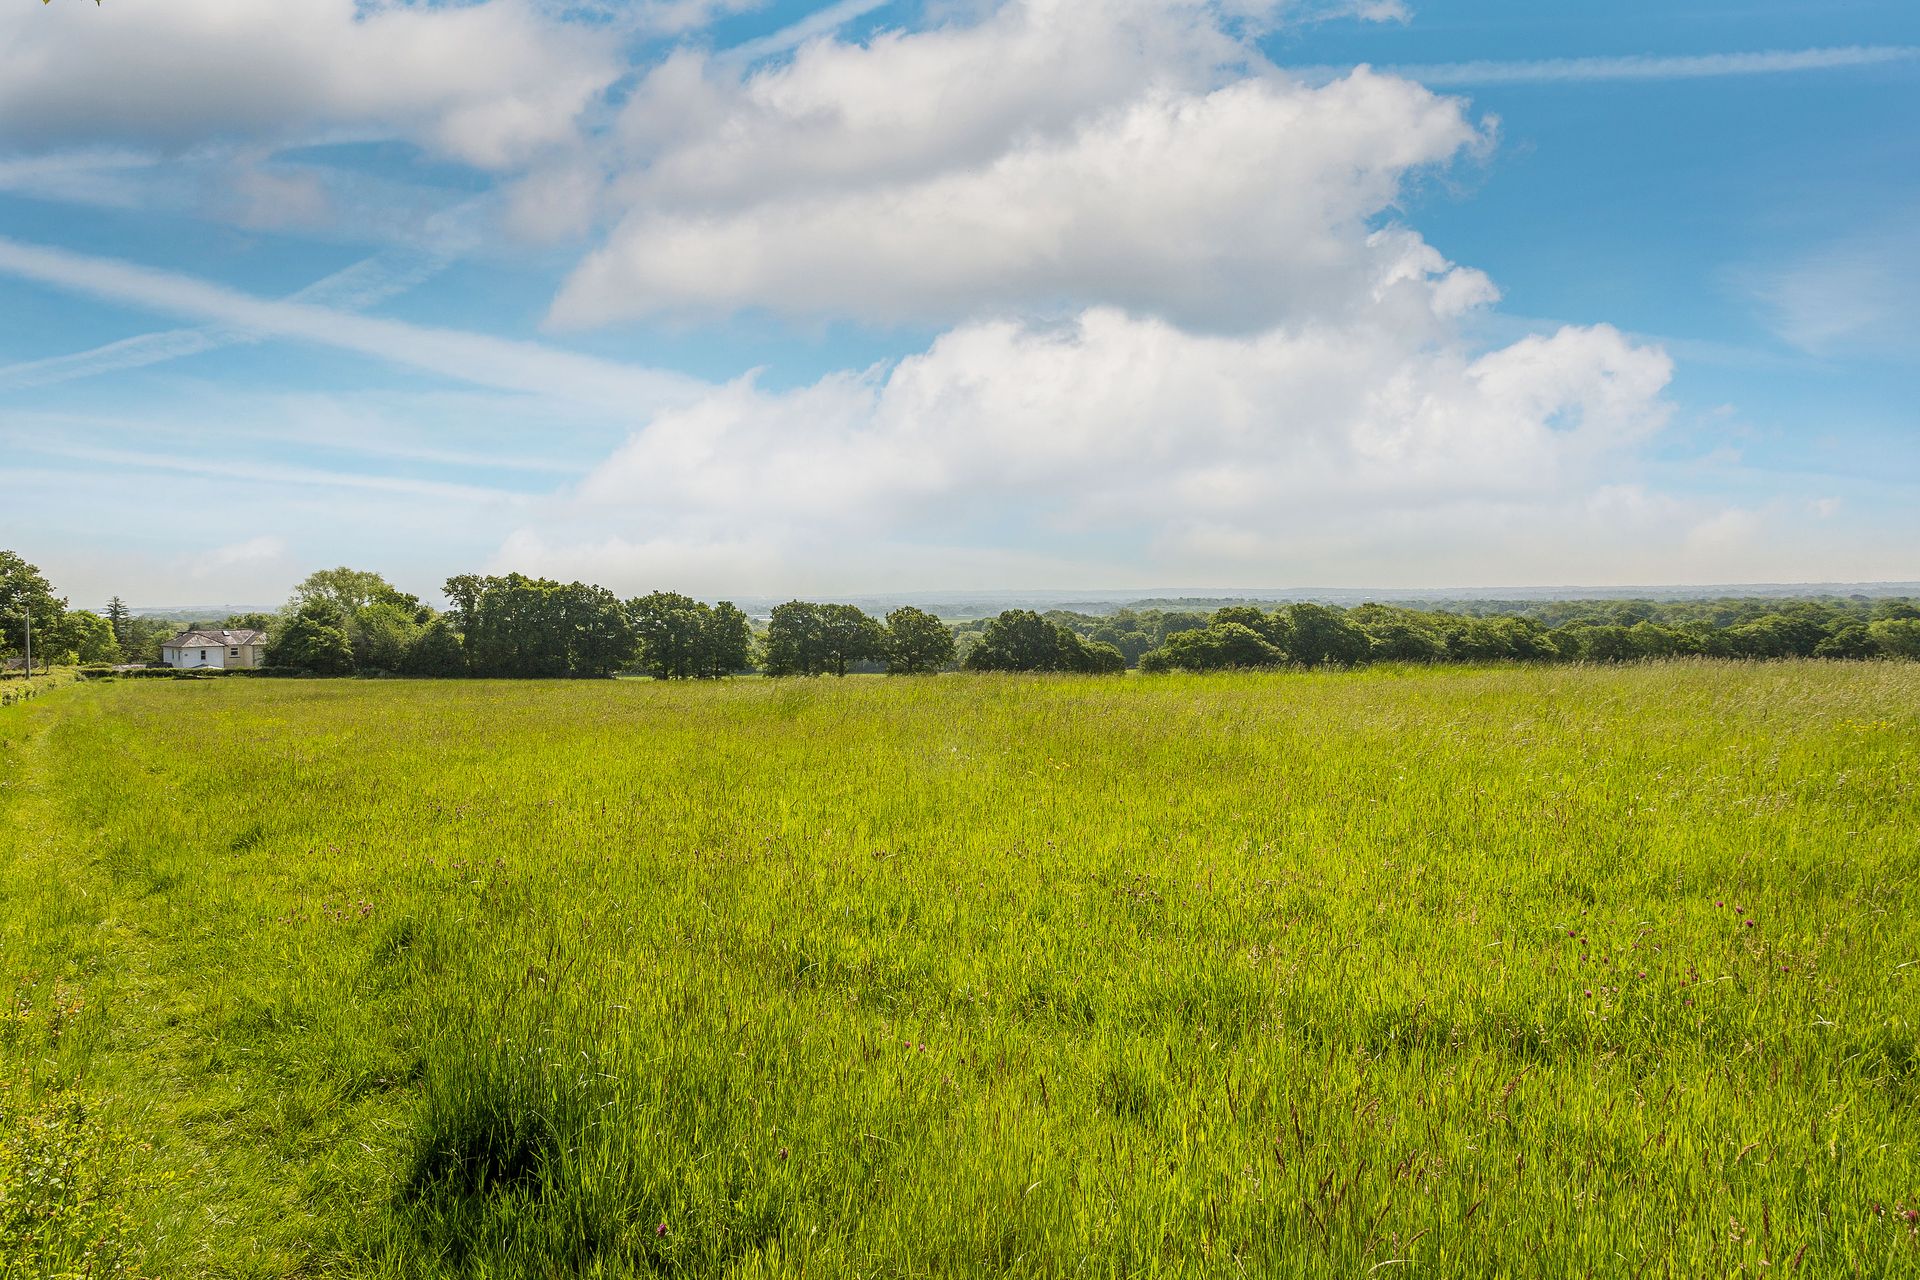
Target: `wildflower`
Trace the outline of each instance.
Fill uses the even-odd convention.
[[[1716,908],[1720,908],[1724,907],[1724,900],[1716,900],[1715,904]]]
[[[668,1226],[666,1222],[662,1221],[655,1227],[656,1237],[664,1237],[668,1232]]]
[[[1745,927],[1750,928],[1755,927],[1755,921],[1751,918],[1745,919]]]
[[[778,1158],[783,1161],[787,1160],[789,1156],[789,1148],[784,1146],[779,1149]]]

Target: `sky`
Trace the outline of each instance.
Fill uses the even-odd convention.
[[[299,0],[60,0],[0,7],[0,545],[24,553],[78,606],[277,602],[312,568],[369,567],[431,600],[449,574],[511,571],[714,598],[1037,589],[1583,586],[1920,580],[1920,8],[1907,0],[1620,0],[1600,7],[1521,0]]]

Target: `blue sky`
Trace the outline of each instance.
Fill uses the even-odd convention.
[[[226,0],[61,0],[0,15],[0,534],[83,604],[275,601],[309,568],[349,562],[429,595],[452,572],[516,570],[715,596],[1012,588],[1589,585],[1920,579],[1920,12],[1904,2],[1546,5],[1509,0],[1148,0],[383,4],[328,0],[236,21]]]

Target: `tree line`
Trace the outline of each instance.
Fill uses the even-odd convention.
[[[297,587],[267,650],[270,665],[328,675],[377,672],[419,676],[516,678],[594,677],[634,671],[662,679],[710,679],[756,671],[778,676],[844,675],[864,667],[914,675],[946,669],[955,659],[953,634],[939,619],[918,609],[900,608],[879,620],[850,605],[793,602],[776,609],[763,629],[731,601],[712,604],[664,591],[624,600],[602,587],[514,575],[459,575],[444,584],[449,609],[438,612],[371,573],[341,568],[314,573]]]
[[[861,671],[909,675],[951,670],[1098,674],[1360,666],[1373,663],[1617,662],[1676,657],[1872,659],[1920,659],[1920,601],[1865,598],[1460,602],[1441,608],[1370,604],[1348,609],[1303,602],[1272,608],[1236,603],[1213,609],[1123,609],[1105,614],[1015,609],[953,625],[920,608],[902,607],[878,618],[851,604],[788,602],[759,623],[731,602],[707,603],[670,591],[623,599],[601,586],[513,575],[456,575],[443,585],[447,608],[438,610],[372,572],[342,567],[309,574],[277,613],[238,614],[194,626],[266,631],[270,666],[318,675],[389,674],[429,677],[556,678],[642,673],[661,679],[709,679],[756,671],[771,676],[843,676]],[[134,617],[116,597],[102,613],[70,609],[32,565],[13,552],[0,551],[0,659],[19,653],[26,616],[33,617],[38,660],[59,664],[154,662],[160,641],[183,628],[177,620]]]

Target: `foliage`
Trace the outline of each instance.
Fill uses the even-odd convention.
[[[899,675],[929,674],[949,668],[956,660],[956,644],[952,630],[936,616],[914,607],[902,607],[889,613],[886,620],[885,656],[889,673]]]
[[[424,627],[416,618],[417,609],[408,609],[384,599],[365,605],[357,611],[348,630],[355,666],[362,671],[398,672],[408,665],[408,654],[417,642]]]
[[[125,602],[116,594],[109,601],[105,614],[114,635],[117,644],[124,646],[128,640],[131,612]]]
[[[446,617],[435,617],[421,630],[408,649],[398,670],[405,675],[430,678],[448,678],[466,675],[467,665],[461,637]]]
[[[341,676],[353,673],[355,661],[351,640],[337,608],[322,600],[316,600],[301,607],[270,640],[265,656],[269,665],[299,669],[323,676]]]
[[[418,599],[399,590],[378,573],[342,567],[312,572],[294,589],[289,604],[293,611],[314,604],[326,606],[342,619],[350,619],[371,605],[386,604],[411,612],[420,606]]]
[[[82,684],[0,713],[1,998],[15,992],[0,1067],[78,1075],[117,1120],[139,1172],[113,1191],[153,1276],[829,1276],[1904,1276],[1917,1270],[1920,1066],[1909,963],[1920,942],[1912,837],[1920,752],[1920,668],[1901,663],[1691,663],[1201,676],[794,682],[320,684],[232,678]],[[244,753],[182,751],[181,743],[237,742]]]
[[[37,568],[15,552],[0,548],[0,656],[21,655],[25,649],[27,622],[31,620],[36,636],[36,645],[42,644],[47,636],[55,633],[66,612],[66,601],[54,595],[51,587]],[[36,662],[43,660],[41,652],[36,648]]]
[[[0,707],[7,707],[72,683],[79,678],[77,673],[69,669],[58,669],[29,677],[22,676],[9,676],[0,680]]]
[[[1912,618],[1888,618],[1875,621],[1868,628],[1870,639],[1878,651],[1890,657],[1920,659],[1920,617]]]
[[[677,593],[659,592],[627,602],[626,608],[638,643],[640,667],[658,679],[717,678],[747,669],[751,664],[751,626],[745,614],[728,601],[712,606]]]
[[[41,1088],[28,1073],[0,1079],[0,1276],[57,1280],[135,1280],[139,1250],[132,1234],[123,1194],[127,1173],[127,1148],[105,1125],[97,1109],[72,1089]],[[46,1025],[33,1025],[40,1010],[17,1004],[0,1012],[12,1024],[5,1038],[18,1041],[23,1031],[47,1033]],[[70,1004],[51,1011],[54,1018],[79,1012]]]
[[[764,671],[773,677],[830,675],[845,676],[852,665],[885,657],[888,635],[880,623],[853,605],[793,601],[773,609],[765,642]]]
[[[1276,667],[1287,662],[1287,655],[1261,635],[1242,623],[1230,621],[1215,623],[1205,628],[1176,634],[1160,649],[1148,655],[1141,669],[1155,673],[1178,669],[1195,672]]]
[[[1691,656],[1776,660],[1812,657],[1839,660],[1920,656],[1901,647],[1898,616],[1911,607],[1904,601],[1799,602],[1691,601],[1657,606],[1649,602],[1555,602],[1530,609],[1530,614],[1465,614],[1368,603],[1350,611],[1317,604],[1296,604],[1270,614],[1252,606],[1231,606],[1194,621],[1197,627],[1238,624],[1258,633],[1295,664],[1352,666],[1367,663],[1633,662]],[[1215,669],[1224,664],[1202,640],[1175,645],[1171,618],[1137,613],[1135,622],[1155,625],[1164,638],[1139,659],[1143,671]],[[1111,624],[1074,615],[1050,615],[1089,634],[1112,634]]]
[[[1116,674],[1125,670],[1125,659],[1115,647],[1101,642],[1086,640],[1067,627],[1027,610],[1009,610],[992,619],[964,661],[967,669],[975,671]]]
[[[448,580],[444,592],[453,604],[452,621],[462,638],[470,672],[475,675],[505,677],[607,676],[627,665],[634,657],[635,635],[624,605],[607,589],[576,582],[569,584],[511,574],[502,577],[458,576]]]

